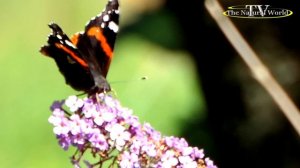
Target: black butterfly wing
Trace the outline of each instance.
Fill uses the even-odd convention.
[[[70,40],[67,36],[57,24],[53,23],[49,24],[49,26],[52,30],[52,32],[48,38],[48,44],[42,47],[40,51],[41,53],[54,59],[60,71],[63,75],[65,79],[66,83],[76,90],[85,91],[89,91],[94,85],[94,81],[89,69],[88,64],[84,59],[81,54],[77,48]]]
[[[57,24],[52,23],[48,26],[52,29],[52,32],[48,38],[48,44],[41,48],[40,52],[54,59],[60,71],[65,78],[67,84],[77,90],[81,90],[90,93],[106,91],[110,90],[110,86],[106,80],[106,77],[113,54],[113,50],[117,32],[118,32],[119,14],[119,7],[118,0],[109,0],[109,1],[104,11],[99,15],[94,18],[92,18],[86,26],[85,31],[74,35],[71,40],[67,36]]]
[[[119,22],[119,5],[118,0],[110,0],[107,5],[104,11],[100,14],[94,18],[92,18],[86,26],[85,32],[77,37],[76,41],[76,45],[82,54],[83,57],[87,62],[92,75],[93,75],[96,87],[101,90],[109,90],[110,88],[108,83],[105,79],[113,56],[113,51],[117,33],[119,28],[118,26]]]

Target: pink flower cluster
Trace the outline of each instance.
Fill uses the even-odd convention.
[[[71,145],[78,149],[72,157],[72,164],[76,167],[81,167],[84,154],[88,151],[98,160],[94,163],[85,159],[83,162],[88,168],[101,167],[107,161],[112,167],[116,165],[121,168],[141,168],[145,167],[162,168],[170,168],[174,167],[183,168],[217,168],[210,159],[204,157],[204,152],[196,147],[190,147],[186,141],[182,138],[161,136],[159,132],[155,130],[147,123],[143,124],[139,123],[138,118],[132,114],[132,110],[121,106],[119,101],[107,94],[101,93],[90,97],[81,99],[75,96],[71,96],[63,102],[54,102],[51,108],[52,114],[49,118],[49,122],[54,126],[53,130],[56,135],[60,145],[63,149],[68,150]]]

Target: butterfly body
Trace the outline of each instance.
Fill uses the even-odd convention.
[[[119,13],[119,7],[118,0],[110,0],[103,12],[89,21],[85,28],[84,32],[77,33],[70,39],[57,24],[51,22],[48,26],[52,29],[52,33],[48,37],[48,44],[43,46],[40,51],[41,53],[54,59],[67,84],[76,90],[81,91],[91,94],[98,92],[110,91],[110,86],[106,79],[109,67],[113,56],[113,52],[116,36],[118,31]]]

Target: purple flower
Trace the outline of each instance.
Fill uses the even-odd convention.
[[[63,135],[58,135],[57,138],[59,139],[59,143],[61,147],[65,150],[69,150],[68,149],[71,143],[71,141],[70,137]]]
[[[138,155],[134,154],[135,153],[130,153],[126,151],[122,153],[121,156],[121,157],[119,165],[122,168],[136,168],[140,167],[138,161]]]
[[[100,126],[105,122],[110,122],[114,120],[116,116],[114,113],[110,113],[110,112],[105,111],[101,113],[97,113],[99,114],[94,118],[94,122],[99,126]]]
[[[83,145],[85,142],[85,135],[83,133],[79,133],[74,135],[71,137],[72,144],[73,143],[74,144]]]
[[[137,154],[139,154],[141,149],[142,145],[141,141],[140,141],[136,139],[132,140],[132,143],[129,149],[130,152]]]
[[[88,151],[96,158],[100,157],[99,161],[93,164],[86,160],[83,161],[87,167],[92,168],[101,166],[104,162],[110,160],[110,167],[133,168],[151,167],[156,168],[169,168],[173,167],[184,168],[216,168],[212,160],[205,158],[203,150],[196,147],[190,147],[185,139],[171,136],[169,137],[164,137],[148,123],[142,125],[139,121],[138,117],[133,115],[131,110],[121,106],[120,102],[111,96],[103,93],[92,95],[88,98],[80,98],[75,96],[71,96],[64,101],[56,102],[51,106],[52,114],[48,120],[54,127],[53,130],[57,138],[60,145],[64,150],[68,150],[72,146],[77,148],[77,152],[72,156],[72,163],[75,167],[79,167],[84,154]],[[63,107],[67,107],[65,110]]]
[[[154,143],[149,143],[147,144],[143,146],[142,146],[141,150],[146,153],[149,157],[155,157],[157,155],[157,151],[156,147]]]
[[[161,160],[161,164],[163,168],[170,168],[177,165],[178,164],[178,160],[176,156],[175,157],[175,152],[171,150],[169,150],[162,156]]]
[[[84,102],[83,101],[82,99],[79,99],[75,96],[69,96],[69,98],[65,101],[65,105],[70,108],[70,111],[73,112],[77,111],[80,107],[82,107]]]
[[[183,151],[187,146],[188,148],[188,144],[185,139],[181,138],[179,138],[171,136],[172,137],[166,137],[164,138],[165,142],[168,147],[173,148],[179,151],[180,152],[185,152]]]
[[[126,129],[125,127],[119,124],[114,124],[109,131],[110,133],[110,137],[112,141],[114,141],[116,146],[119,151],[121,151],[123,146],[125,145],[126,141],[128,141],[130,138],[130,134]]]
[[[181,156],[179,157],[178,158],[178,159],[182,167],[187,168],[197,168],[197,162],[194,160],[189,156]]]
[[[61,108],[65,102],[64,100],[62,101],[54,101],[51,107],[50,108],[51,111],[54,111],[56,109],[61,109]]]
[[[75,115],[70,116],[69,126],[70,128],[71,134],[75,135],[80,133],[82,129],[81,128],[81,127],[85,127],[86,123],[85,124],[84,120],[82,120],[78,114],[73,114]]]
[[[90,136],[89,140],[91,143],[91,144],[93,147],[102,151],[107,150],[109,146],[107,142],[107,140],[103,134],[101,133],[99,129],[93,129],[91,137]]]
[[[202,148],[200,151],[197,147],[193,147],[193,152],[192,150],[191,156],[195,159],[203,159],[205,155],[204,156],[204,152]]]
[[[214,165],[213,161],[208,158],[205,158],[205,162],[207,166],[207,168],[216,168],[218,167]]]
[[[152,140],[157,141],[161,139],[161,135],[158,131],[154,130],[150,124],[149,123],[145,123],[143,126],[143,128],[145,132],[146,133],[150,136],[148,137],[151,137]]]
[[[84,105],[83,104],[82,113],[86,116],[84,117],[88,119],[90,118],[94,119],[95,118],[99,115],[99,113],[96,108],[96,105],[91,102],[91,100],[87,99]]]
[[[52,116],[49,117],[48,121],[54,125],[53,132],[57,135],[64,135],[68,134],[68,133],[70,130],[69,124],[69,120],[66,118],[65,117],[64,113],[63,111],[59,109],[55,109],[53,112]]]

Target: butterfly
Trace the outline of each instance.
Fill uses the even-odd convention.
[[[118,0],[109,0],[103,12],[90,20],[86,25],[84,31],[75,34],[70,38],[65,34],[58,24],[54,23],[50,23],[49,26],[52,30],[51,34],[48,37],[47,44],[41,47],[40,51],[41,53],[54,59],[62,75],[64,76],[66,83],[76,90],[85,92],[89,94],[110,91],[111,89],[110,85],[106,79],[109,68],[113,55],[113,51],[117,34],[119,29],[119,4]]]

